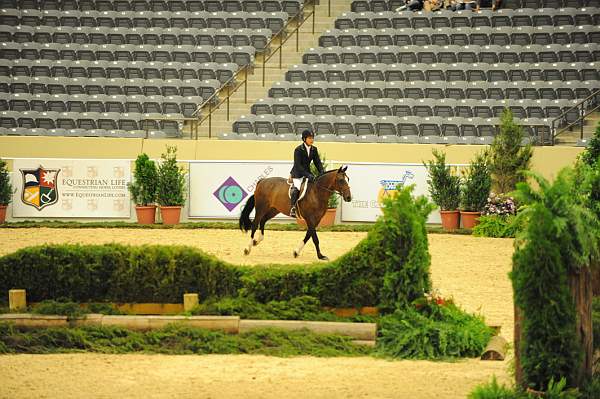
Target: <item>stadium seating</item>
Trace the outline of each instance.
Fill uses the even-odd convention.
[[[1,0],[0,9],[0,90],[5,95],[0,103],[2,134],[33,134],[116,137],[180,137],[183,121],[192,117],[199,106],[231,80],[239,68],[254,63],[255,53],[264,51],[269,40],[283,28],[289,17],[301,10],[302,0],[172,0],[168,1],[152,0]]]
[[[541,142],[550,136],[553,120],[559,118],[559,125],[577,121],[580,112],[571,108],[600,89],[600,10],[594,2],[562,0],[515,1],[501,10],[419,12],[393,11],[402,4],[396,0],[361,0],[352,2],[352,12],[343,13],[335,20],[335,28],[326,31],[319,39],[319,46],[303,53],[302,64],[291,66],[285,75],[285,81],[275,83],[269,90],[269,98],[260,100],[252,106],[251,113],[237,120],[232,131],[222,137],[229,139],[239,136],[245,139],[293,139],[305,128],[313,128],[321,141],[481,144],[488,144],[498,130],[499,116],[508,107],[530,135],[526,142]]]

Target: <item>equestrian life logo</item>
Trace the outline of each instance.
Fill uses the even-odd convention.
[[[23,187],[21,199],[24,204],[34,207],[39,211],[48,206],[55,204],[58,200],[59,195],[57,187],[57,180],[60,169],[45,169],[41,166],[36,169],[20,169],[23,181]]]
[[[230,175],[213,194],[226,209],[230,212],[247,197],[247,193]]]
[[[397,190],[397,186],[399,185],[403,187],[408,179],[413,179],[416,175],[410,171],[406,171],[402,177],[403,178],[397,179],[381,180],[380,183],[381,187],[378,194],[378,201],[381,205],[383,198],[395,194]]]

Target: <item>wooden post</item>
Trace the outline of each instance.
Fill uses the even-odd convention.
[[[27,306],[26,297],[26,290],[22,289],[10,289],[9,292],[9,310],[25,310]]]
[[[592,273],[590,267],[582,267],[578,273],[570,273],[568,277],[571,293],[575,307],[576,313],[576,328],[577,338],[583,354],[578,368],[576,386],[581,386],[587,378],[591,378],[593,369],[593,341],[592,318],[592,300],[593,296],[592,277]]]
[[[198,298],[198,294],[194,293],[187,293],[189,294],[184,294],[184,311],[188,312],[192,310],[195,306],[197,306],[199,302]]]

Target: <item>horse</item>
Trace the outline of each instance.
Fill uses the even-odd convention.
[[[289,216],[291,208],[288,193],[289,185],[285,178],[271,177],[259,181],[253,195],[249,197],[241,213],[239,220],[239,227],[244,233],[251,229],[251,238],[248,247],[244,249],[244,254],[249,256],[252,246],[258,245],[264,238],[264,228],[267,221],[281,213]],[[304,197],[297,203],[297,213],[303,217],[307,225],[307,232],[299,247],[292,253],[295,258],[299,256],[304,246],[311,237],[316,248],[318,259],[323,260],[329,259],[321,253],[316,228],[326,211],[329,197],[333,193],[340,194],[346,203],[351,201],[351,195],[348,176],[346,174],[347,166],[324,172],[312,182],[307,182],[308,186]],[[254,221],[250,221],[250,213],[256,208]],[[256,240],[255,233],[260,226],[260,231]]]

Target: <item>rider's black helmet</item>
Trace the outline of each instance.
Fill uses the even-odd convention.
[[[313,137],[314,139],[314,135],[312,131],[308,130],[304,130],[302,133],[302,141],[304,141],[309,137]]]

